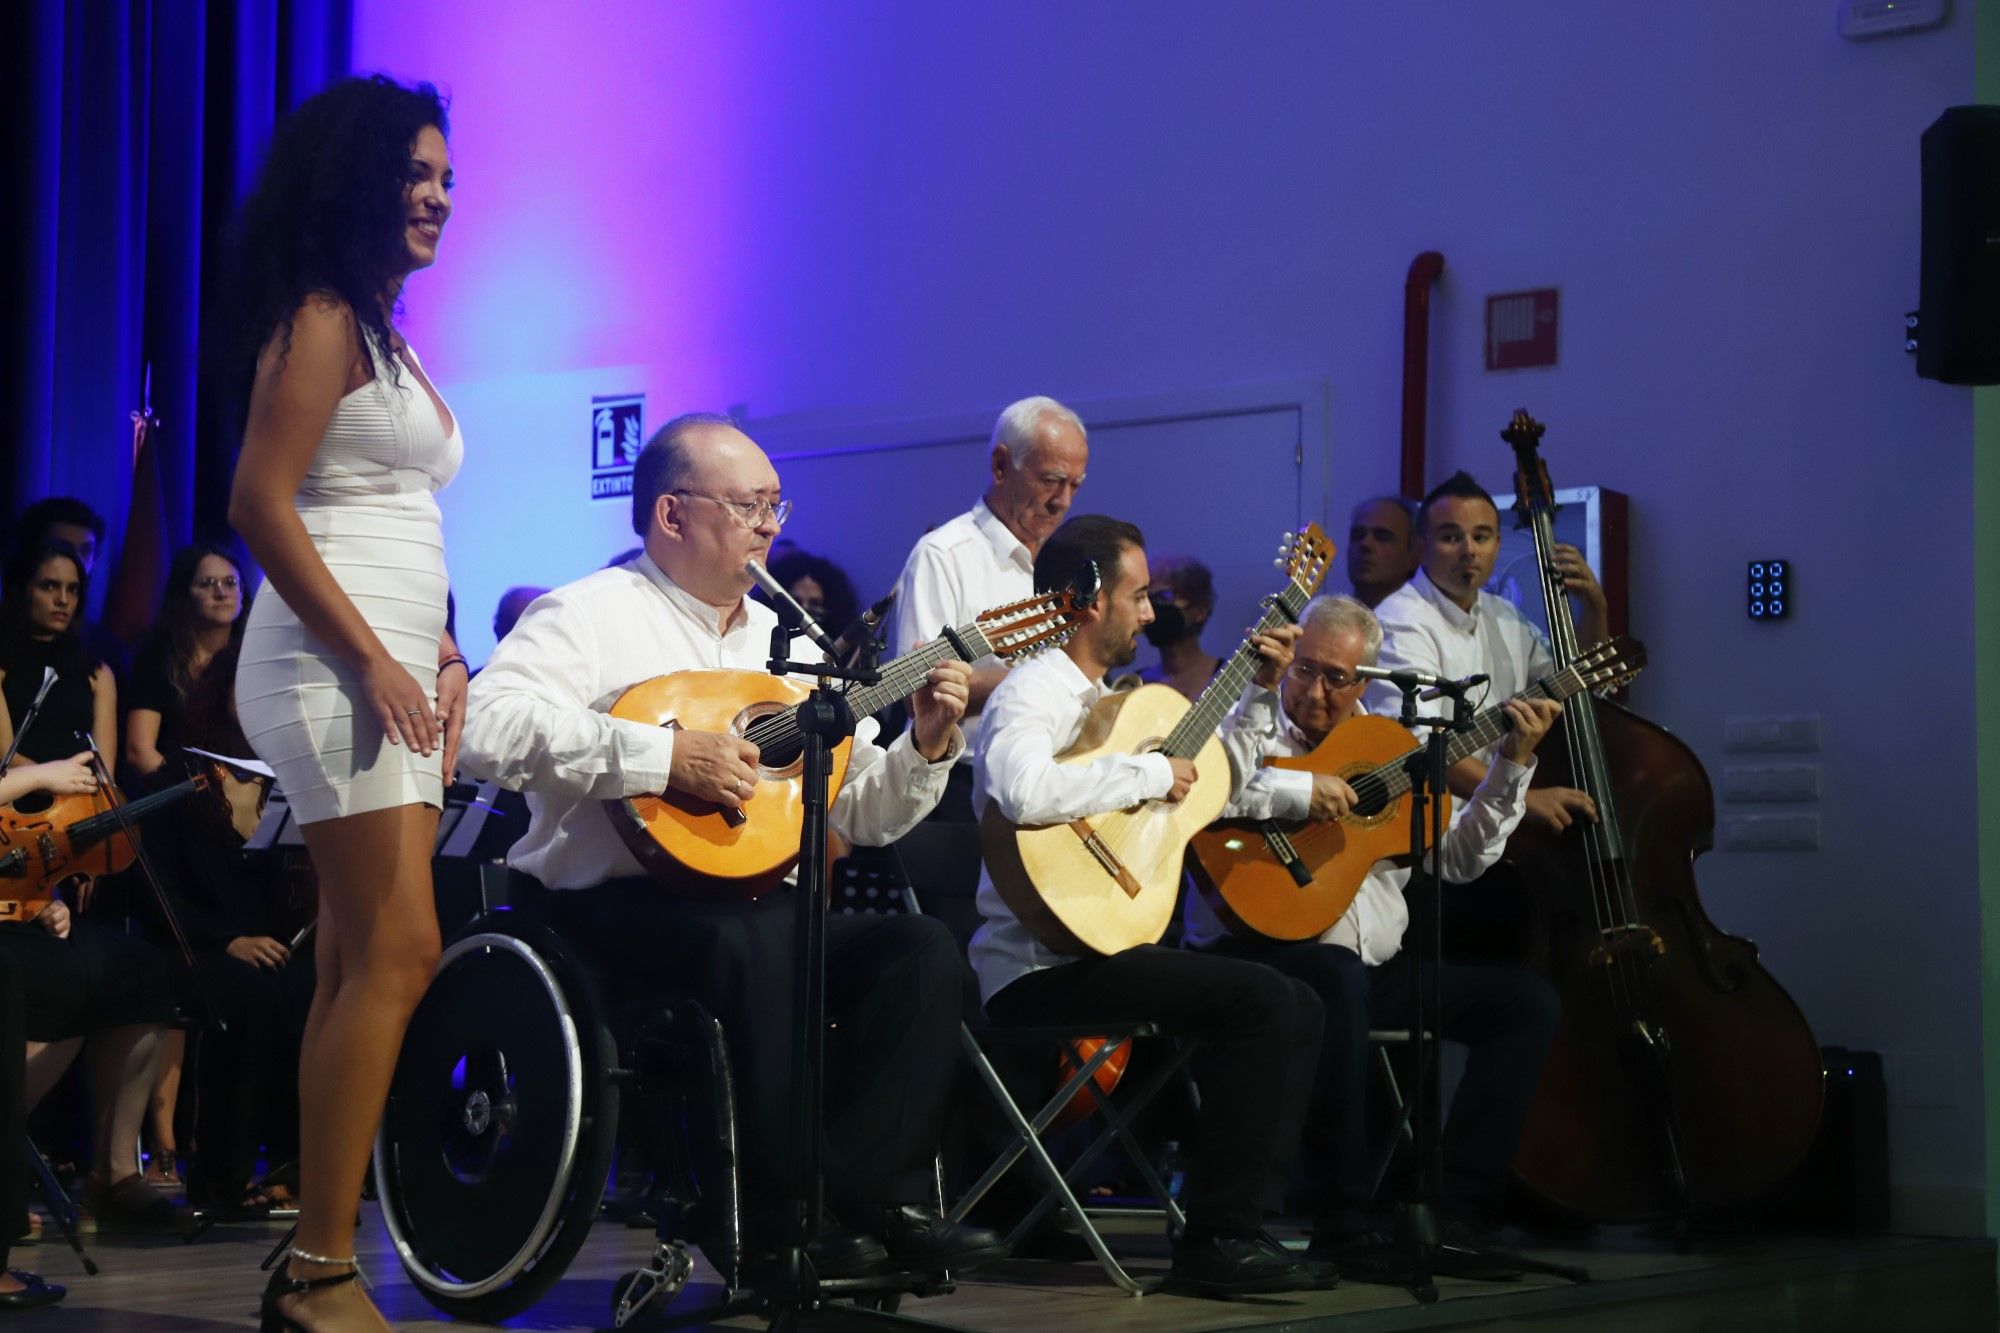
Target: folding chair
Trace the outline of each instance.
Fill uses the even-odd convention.
[[[1166,1219],[1170,1235],[1186,1227],[1186,1219],[1171,1190],[1132,1133],[1132,1124],[1165,1088],[1185,1075],[1196,1044],[1174,1039],[1172,1053],[1138,1086],[1122,1091],[1116,1105],[1100,1090],[1094,1076],[1103,1065],[1141,1039],[1171,1039],[1152,1023],[1015,1026],[961,1024],[961,1047],[1012,1133],[1012,1142],[948,1212],[949,1220],[959,1223],[1024,1156],[1044,1189],[1042,1197],[1009,1233],[1009,1246],[1018,1244],[1054,1207],[1066,1207],[1089,1250],[1114,1284],[1134,1297],[1158,1288],[1159,1282],[1135,1279],[1111,1252],[1093,1218],[1074,1191],[1093,1164],[1114,1144],[1125,1154]],[[964,948],[978,914],[951,908],[969,904],[978,882],[979,858],[977,826],[933,821],[920,825],[891,848],[907,910],[922,911],[912,883],[920,872],[945,905],[941,913]],[[988,1055],[988,1048],[1042,1046],[1077,1054],[1077,1042],[1102,1039],[1102,1043],[1031,1116],[1023,1112]],[[1078,1096],[1085,1097],[1103,1127],[1064,1172],[1049,1154],[1040,1137]]]
[[[88,1275],[96,1276],[100,1270],[81,1245],[78,1228],[78,1208],[31,1137],[24,1136],[23,1148],[31,1173],[35,1178],[51,1216]]]

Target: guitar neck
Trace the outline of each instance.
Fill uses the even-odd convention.
[[[1504,737],[1511,725],[1503,706],[1493,706],[1476,715],[1469,729],[1453,734],[1447,746],[1447,764],[1454,764],[1479,752]],[[1420,760],[1424,749],[1420,746],[1354,780],[1372,787],[1379,783],[1386,799],[1394,799],[1411,789],[1411,761]],[[1560,701],[1568,699],[1582,689],[1582,682],[1575,670],[1563,670],[1552,674],[1515,696],[1520,698],[1541,697]]]
[[[1253,643],[1254,636],[1295,620],[1310,595],[1295,582],[1266,604],[1264,613],[1251,633],[1216,674],[1162,744],[1161,751],[1174,758],[1193,759],[1214,732],[1247,685],[1258,666],[1259,657]]]
[[[992,648],[981,626],[975,621],[942,634],[936,639],[889,663],[881,669],[881,678],[876,684],[856,689],[847,697],[850,708],[857,718],[869,716],[923,688],[932,668],[940,662],[954,658],[973,663],[990,654]]]

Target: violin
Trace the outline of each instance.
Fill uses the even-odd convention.
[[[211,779],[199,775],[128,803],[114,785],[102,782],[94,792],[69,794],[31,793],[0,807],[0,923],[30,921],[54,899],[59,888],[69,883],[84,897],[95,878],[126,869],[138,853],[136,823],[211,787]]]

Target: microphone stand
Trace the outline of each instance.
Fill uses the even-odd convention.
[[[1427,692],[1451,700],[1449,715],[1421,715],[1417,707],[1424,684],[1398,681],[1403,697],[1400,722],[1407,730],[1428,729],[1423,755],[1408,762],[1411,781],[1411,876],[1405,891],[1411,910],[1410,948],[1413,992],[1409,1032],[1414,1070],[1409,1097],[1415,1170],[1405,1200],[1397,1206],[1398,1240],[1407,1247],[1410,1263],[1409,1290],[1420,1304],[1438,1300],[1434,1272],[1441,1241],[1434,1208],[1443,1188],[1442,1144],[1436,1078],[1439,1066],[1441,997],[1441,869],[1434,852],[1442,844],[1450,733],[1469,730],[1473,720],[1465,708],[1465,683],[1440,681]]]
[[[1407,1248],[1410,1260],[1409,1290],[1419,1303],[1436,1303],[1435,1264],[1444,1246],[1437,1223],[1436,1203],[1443,1193],[1442,1138],[1438,1073],[1441,1067],[1442,869],[1438,852],[1444,838],[1450,734],[1469,731],[1477,719],[1466,703],[1467,691],[1486,682],[1484,675],[1457,681],[1439,680],[1434,685],[1411,679],[1396,681],[1404,697],[1399,722],[1408,730],[1427,729],[1424,753],[1406,760],[1411,781],[1411,876],[1405,891],[1411,909],[1410,948],[1413,993],[1409,1033],[1414,1069],[1409,1100],[1415,1169],[1405,1200],[1397,1206],[1397,1240]],[[1585,1269],[1508,1252],[1481,1250],[1479,1254],[1511,1267],[1580,1283],[1591,1280]],[[1450,699],[1450,715],[1419,715],[1418,699]]]
[[[832,1300],[878,1296],[910,1290],[911,1275],[890,1270],[854,1279],[821,1279],[813,1270],[806,1248],[817,1234],[824,1201],[825,925],[830,879],[828,843],[832,750],[853,734],[856,722],[844,696],[831,682],[871,685],[880,679],[872,665],[846,669],[831,661],[795,661],[788,657],[792,637],[811,634],[801,613],[784,599],[772,598],[780,622],[772,631],[769,671],[778,676],[810,675],[819,681],[795,712],[802,741],[801,770],[803,817],[795,899],[792,1151],[786,1232],[776,1268],[758,1293],[647,1323],[650,1327],[669,1328],[701,1324],[751,1311],[768,1316],[770,1330],[834,1329],[848,1327],[940,1328],[945,1326],[864,1306],[830,1305]]]

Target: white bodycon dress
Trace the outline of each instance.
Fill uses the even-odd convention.
[[[375,378],[340,399],[297,494],[295,505],[325,565],[389,652],[434,699],[439,645],[445,627],[448,588],[439,511],[433,494],[456,475],[463,447],[454,417],[450,433],[424,385],[395,358],[377,358]],[[271,767],[296,819],[307,823],[410,804],[442,805],[441,748],[424,757],[403,744],[389,744],[361,690],[358,674],[307,630],[275,590],[267,586],[255,602],[245,631],[235,688],[240,722],[258,757]]]

